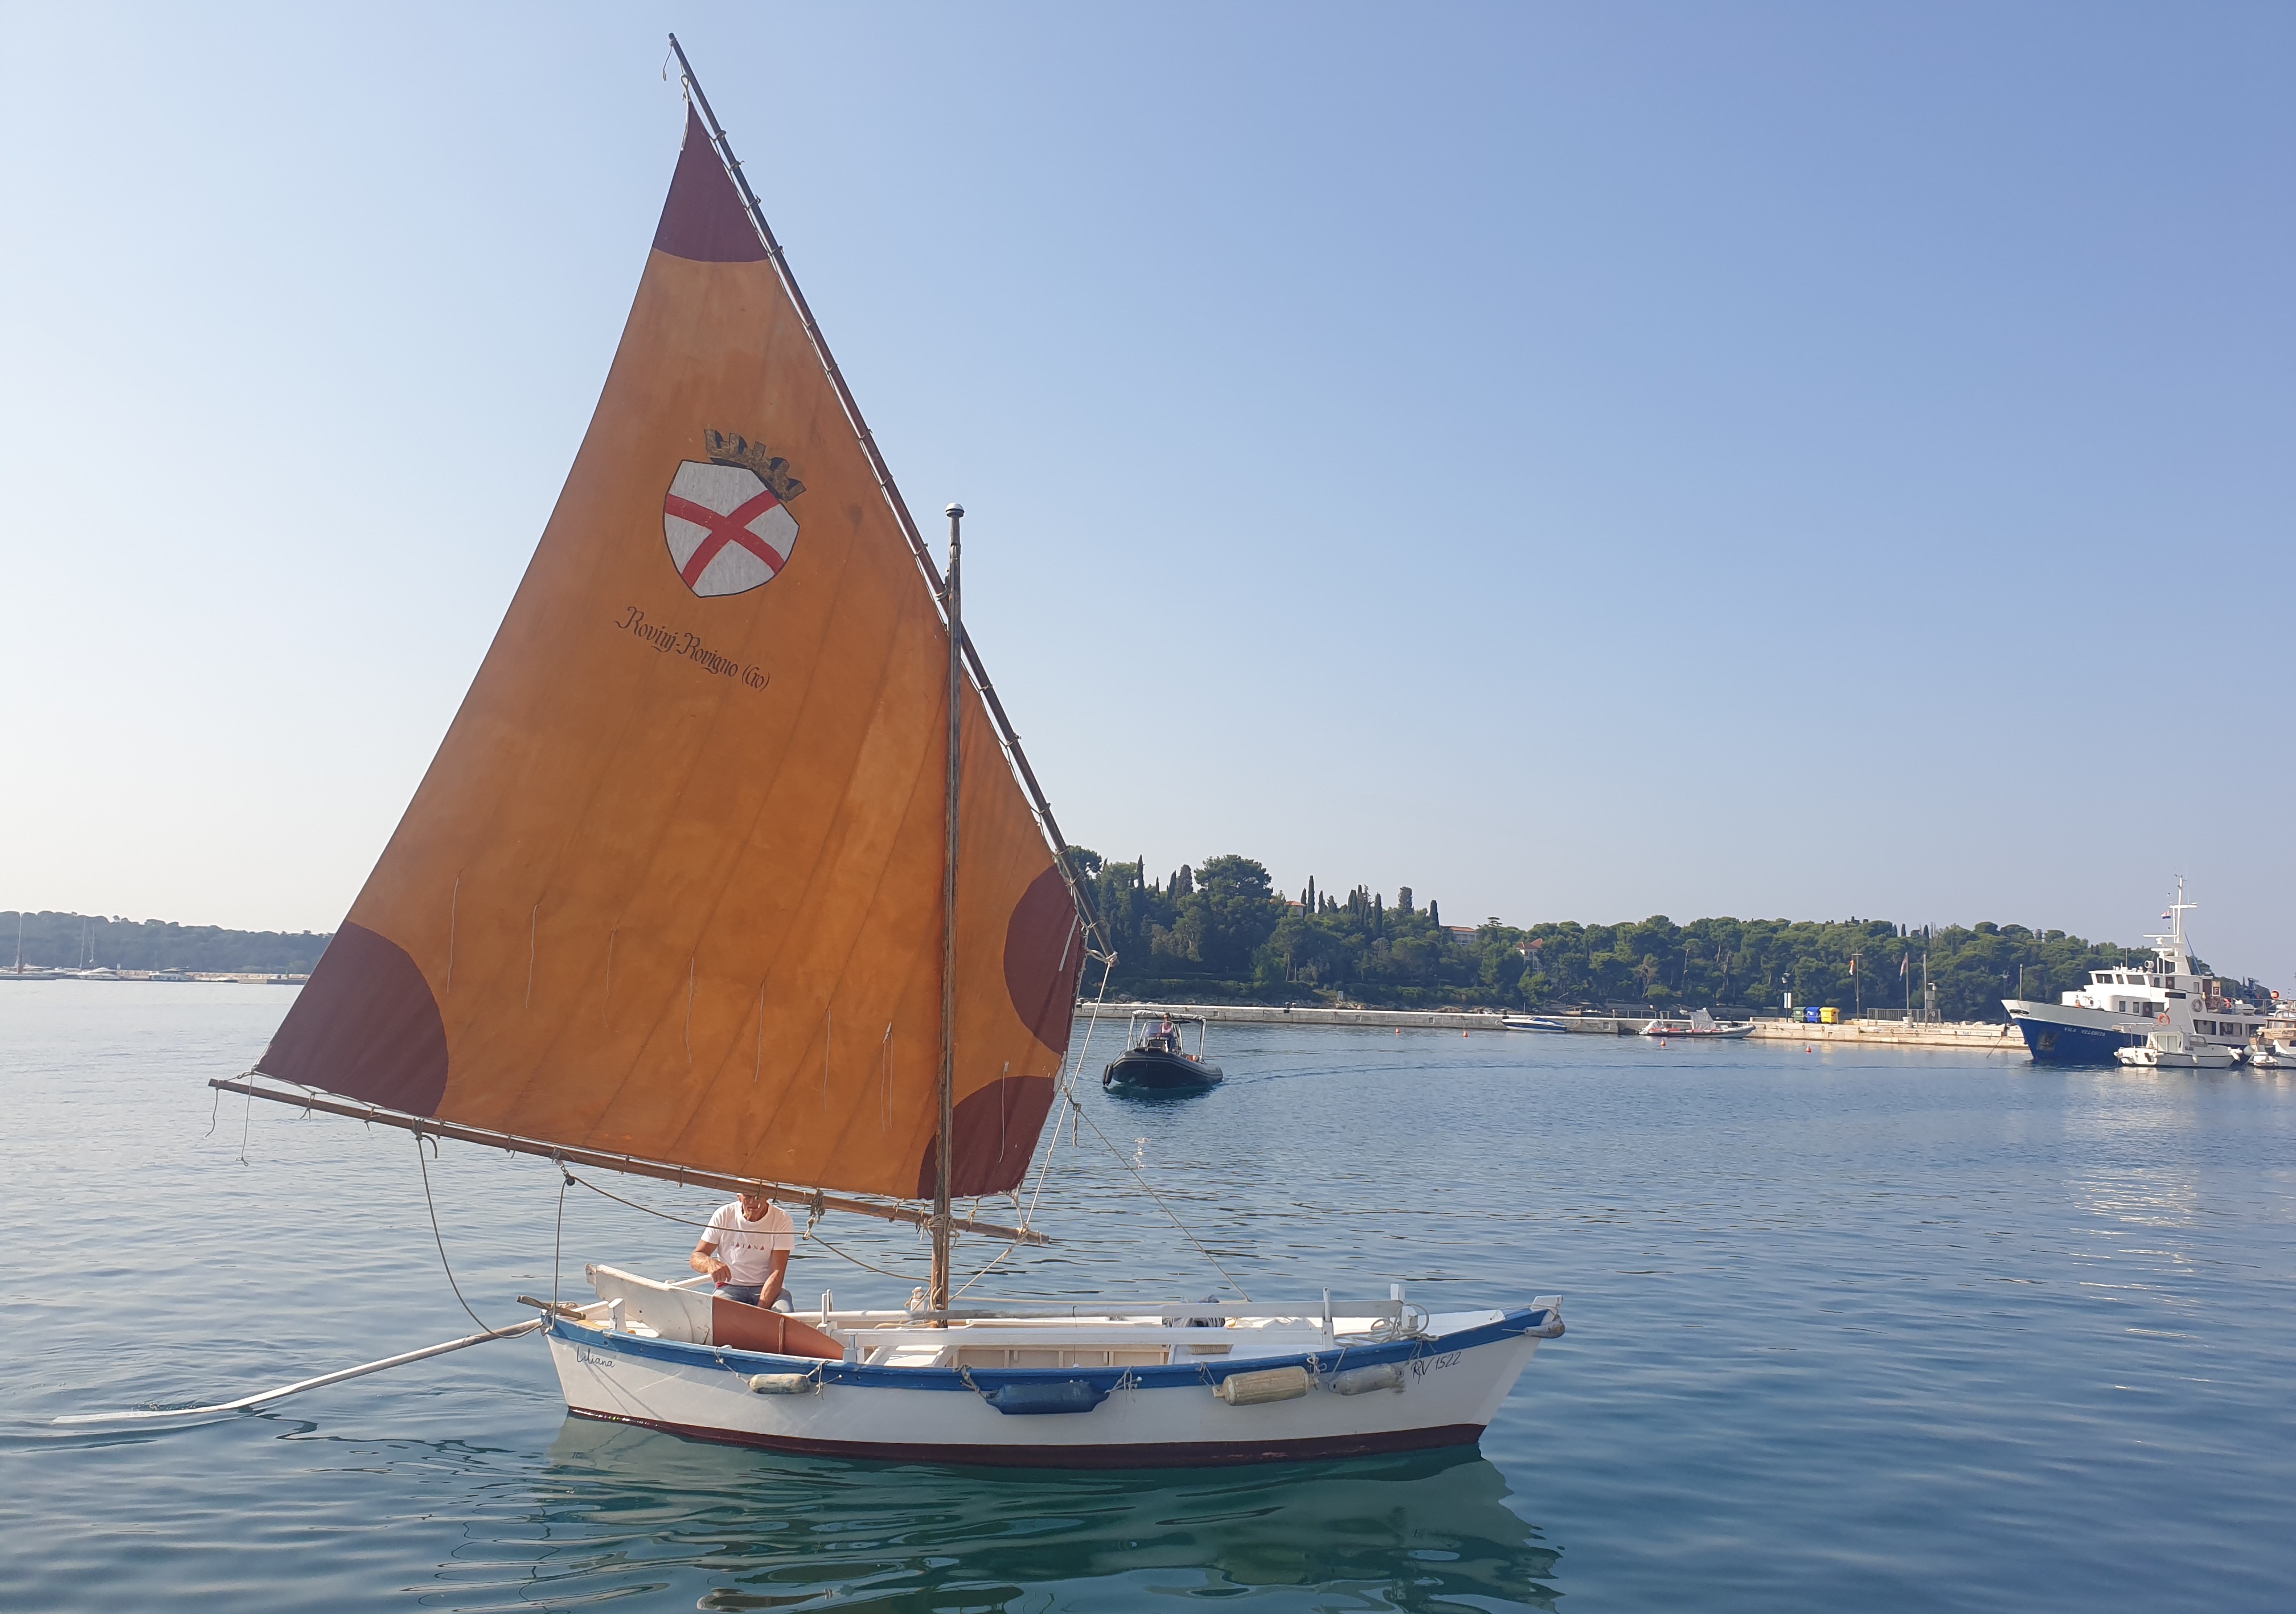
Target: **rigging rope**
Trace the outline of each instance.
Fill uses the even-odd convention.
[[[1228,1273],[1163,1200],[1134,1163],[1119,1151],[1071,1096],[1069,1102],[1079,1122],[1091,1127],[1119,1164],[1124,1166],[1189,1241],[1219,1274],[1224,1280],[1249,1302],[1251,1299],[1241,1284]]]
[[[1230,1286],[1249,1301],[1250,1297],[1156,1192],[1135,1164],[1123,1154],[1085,1112],[1073,1091],[1085,1068],[1112,971],[1112,961],[1103,959],[1103,978],[1087,1020],[1086,1035],[1058,1096],[1067,1103],[1075,1121],[1077,1143],[1080,1148],[1080,1127],[1088,1124],[1119,1163],[1124,1166],[1186,1239]],[[1059,1140],[1061,1126],[1057,1118],[1028,1208],[1021,1223],[1024,1230],[1030,1225]]]
[[[626,1198],[569,1171],[564,1171],[565,1183],[581,1186],[616,1202],[657,1218],[684,1225],[707,1229],[709,1221],[663,1210]],[[809,1224],[800,1237],[865,1270],[913,1283],[920,1281],[918,1274],[901,1272],[874,1265],[827,1241]],[[1016,1240],[977,1272],[965,1283],[966,1290],[1019,1245]],[[562,1225],[563,1190],[562,1186]]]
[[[562,1249],[563,1211],[567,1187],[576,1181],[564,1167],[562,1161],[554,1156],[554,1162],[562,1175],[558,1197],[554,1249],[554,1266],[552,1297],[553,1311],[556,1311],[560,1299],[560,1280]]]
[[[443,1246],[427,1170],[427,1159],[422,1152],[423,1135],[418,1131],[414,1134],[430,1217],[441,1261],[458,1303],[481,1331],[491,1333],[496,1331],[477,1315],[462,1294]]]
[[[1075,1063],[1068,1071],[1061,1086],[1058,1097],[1070,1100],[1075,1086],[1087,1062],[1088,1054],[1109,986],[1113,963],[1103,959],[1103,977],[1087,1020],[1086,1036],[1078,1050]],[[1056,1119],[1027,1210],[1021,1215],[1021,1226],[1024,1231],[1029,1229],[1045,1186],[1060,1135],[1060,1123]]]
[[[809,1231],[805,1236],[831,1252],[857,1266],[874,1273],[914,1283],[931,1281],[919,1279],[916,1274],[901,1273],[873,1265],[831,1243],[815,1232]]]

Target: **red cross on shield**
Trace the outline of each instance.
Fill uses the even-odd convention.
[[[663,524],[668,551],[682,578],[698,596],[713,597],[745,593],[771,580],[788,561],[798,535],[798,525],[778,496],[747,466],[682,461],[665,497]]]

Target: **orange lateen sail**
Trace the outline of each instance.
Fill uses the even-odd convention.
[[[908,1198],[932,1193],[939,1081],[947,636],[937,603],[791,298],[693,112],[636,301],[588,432],[500,630],[423,781],[340,930],[258,1066],[266,1074],[397,1110],[537,1140],[812,1187]],[[954,1193],[1004,1191],[1021,1182],[1052,1099],[1086,947],[1073,897],[969,681],[961,805]]]

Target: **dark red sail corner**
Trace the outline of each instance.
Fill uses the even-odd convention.
[[[764,258],[767,252],[735,188],[690,101],[684,142],[654,241],[653,249],[676,257],[699,262],[751,262]]]
[[[398,944],[366,928],[346,922],[331,941],[256,1069],[272,1077],[414,1115],[434,1116],[446,1091],[448,1071],[448,1044],[438,1004],[417,964]]]
[[[1055,1053],[1064,1053],[1069,1043],[1078,983],[1086,954],[1076,904],[1057,865],[1046,867],[1027,889],[1009,918],[1003,960],[1008,993],[1015,1011],[1042,1045]]]
[[[1040,1129],[1050,1110],[1057,1087],[1054,1077],[1005,1077],[960,1101],[954,1108],[951,1196],[964,1197],[1012,1191],[1024,1181]],[[938,1134],[928,1140],[919,1167],[916,1198],[929,1200],[934,1197],[938,1154]]]

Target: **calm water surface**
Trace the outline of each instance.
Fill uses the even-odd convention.
[[[211,1400],[469,1331],[441,1270],[409,1137],[211,1097],[203,1079],[245,1068],[286,1007],[282,988],[0,982],[6,1350],[0,1353],[0,1609],[291,1609],[1170,1610],[1172,1598],[1227,1598],[1279,1610],[2284,1609],[2296,1605],[2296,1086],[2284,1075],[2038,1070],[2009,1058],[1748,1046],[1659,1050],[1637,1040],[1237,1028],[1214,1039],[1232,1079],[1205,1098],[1152,1105],[1085,1092],[1087,1112],[1257,1297],[1380,1293],[1397,1277],[1437,1307],[1567,1292],[1568,1337],[1544,1348],[1476,1453],[1250,1471],[1053,1477],[783,1458],[568,1419],[537,1340],[496,1344],[194,1429],[92,1434],[49,1428],[60,1412]],[[1057,1150],[1039,1225],[1061,1241],[975,1293],[1209,1295],[1218,1281],[1090,1132]],[[449,1144],[430,1167],[443,1238],[466,1296],[489,1324],[519,1319],[512,1296],[549,1289],[557,1193],[550,1166]],[[565,1201],[565,1259],[676,1270],[692,1232],[576,1189]],[[799,1296],[898,1304],[925,1265],[920,1242],[845,1222],[822,1231],[900,1278],[873,1275],[808,1245],[791,1271]],[[611,1178],[632,1200],[688,1217],[709,1197]]]

